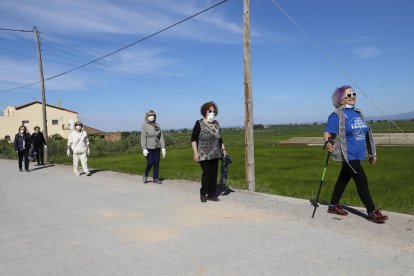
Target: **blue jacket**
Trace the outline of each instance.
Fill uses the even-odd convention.
[[[18,132],[15,136],[14,143],[14,147],[15,151],[22,151],[26,149],[28,150],[30,149],[32,140],[31,139],[31,135],[28,133],[24,133],[22,138]],[[23,145],[23,143],[24,144],[24,148]],[[24,140],[24,143],[23,142]]]

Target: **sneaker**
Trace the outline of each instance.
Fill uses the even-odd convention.
[[[383,215],[380,210],[381,209],[375,209],[375,210],[369,213],[368,216],[368,220],[373,222],[378,223],[386,221],[388,218],[388,216]]]
[[[30,172],[30,170],[29,169],[25,169],[25,172]]]
[[[87,171],[89,172],[86,172],[86,176],[91,176],[92,175],[91,172]]]
[[[80,172],[76,171],[74,172],[75,176],[80,176]]]
[[[155,184],[162,184],[162,181],[158,179],[154,179],[153,182]]]
[[[339,204],[332,206],[330,206],[328,207],[328,211],[326,212],[336,214],[342,216],[347,216],[348,214],[348,212],[343,209],[342,208]]]
[[[19,171],[22,172],[23,172],[22,168],[19,168]]]
[[[148,183],[147,176],[143,176],[143,182],[144,184]]]

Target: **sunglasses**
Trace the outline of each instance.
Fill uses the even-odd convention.
[[[355,97],[357,93],[355,92],[351,93],[348,93],[341,98],[346,98],[349,99],[353,97],[351,96]]]
[[[215,111],[213,110],[208,110],[208,113],[215,113]]]

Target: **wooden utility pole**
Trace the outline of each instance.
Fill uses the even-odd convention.
[[[243,23],[244,35],[243,39],[244,59],[244,86],[245,108],[245,161],[246,179],[247,187],[249,191],[255,191],[255,177],[254,150],[253,127],[254,122],[253,119],[253,104],[252,93],[251,70],[251,61],[250,38],[250,0],[244,0],[244,8]]]
[[[40,74],[40,78],[41,90],[42,102],[43,132],[46,143],[47,144],[48,144],[48,133],[47,126],[46,105],[45,89],[43,71],[41,52],[40,47],[40,43],[39,34],[37,30],[36,25],[32,28],[36,38],[38,57],[39,68]],[[47,146],[44,149],[44,161],[47,165],[48,161],[48,150]]]

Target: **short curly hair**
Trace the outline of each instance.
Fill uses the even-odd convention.
[[[335,108],[339,108],[341,105],[341,100],[344,94],[345,90],[346,90],[353,87],[350,86],[348,85],[344,85],[336,89],[332,95],[332,102]]]
[[[215,111],[215,115],[219,114],[218,113],[218,108],[215,102],[212,101],[204,103],[201,107],[200,110],[201,115],[204,117],[207,115],[207,111],[208,111],[210,107],[214,107]]]

